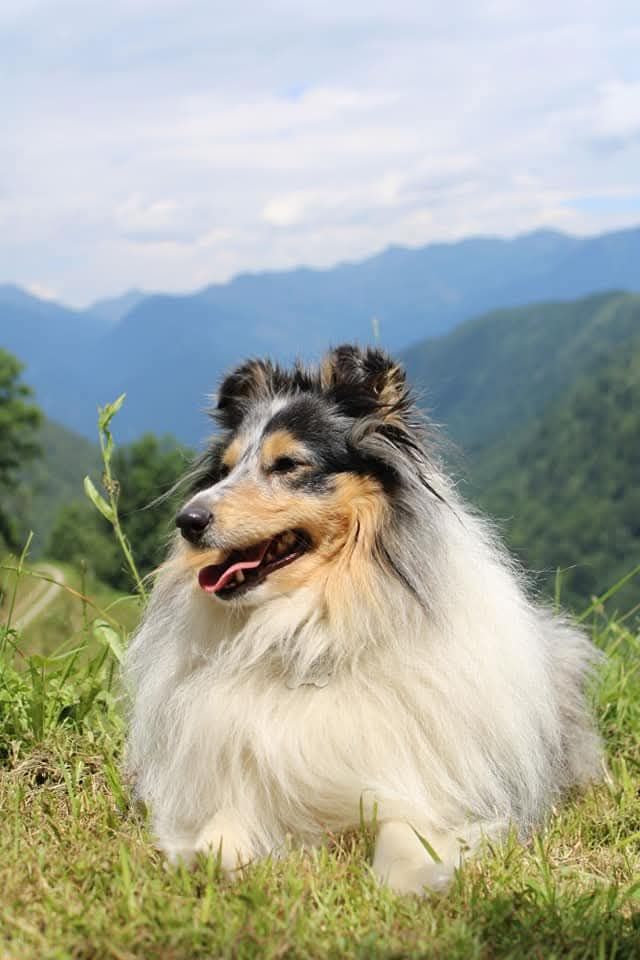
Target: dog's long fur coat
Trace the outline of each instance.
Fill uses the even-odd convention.
[[[378,838],[373,867],[380,878],[402,892],[444,885],[465,851],[475,849],[482,835],[499,836],[512,825],[524,836],[566,789],[599,776],[601,751],[583,692],[596,653],[581,630],[528,598],[520,576],[488,526],[465,505],[439,464],[429,429],[415,409],[401,369],[380,351],[343,347],[330,353],[318,369],[285,371],[266,362],[251,361],[227,377],[219,393],[217,417],[223,430],[197,468],[186,517],[209,517],[205,530],[184,527],[157,579],[146,615],[127,655],[126,672],[133,700],[127,760],[140,797],[151,806],[156,840],[171,859],[190,860],[197,851],[218,851],[227,870],[296,844],[317,844],[328,831],[341,831],[359,824],[361,804],[369,817],[377,807]],[[251,581],[250,557],[284,531],[294,531],[302,550],[290,563],[241,588],[228,572],[232,554]],[[441,862],[431,857],[417,835],[425,836]]]

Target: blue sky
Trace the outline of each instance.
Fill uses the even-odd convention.
[[[22,0],[0,6],[0,99],[4,138],[0,151],[0,278],[76,305],[135,286],[151,290],[191,290],[247,270],[283,268],[302,263],[321,266],[366,256],[392,243],[416,245],[481,233],[513,234],[544,225],[580,234],[640,223],[640,5],[634,0],[442,2],[240,2],[235,4],[184,0]]]

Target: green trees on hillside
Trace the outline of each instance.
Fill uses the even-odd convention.
[[[633,338],[640,329],[640,295],[607,292],[571,302],[544,303],[497,311],[466,322],[441,339],[420,342],[404,355],[407,371],[438,422],[445,424],[448,436],[463,447],[466,456],[476,457],[491,444],[497,452],[535,418],[540,416],[550,402],[559,397],[582,375],[596,375],[613,349]]]
[[[640,563],[640,393],[638,383],[640,356],[640,295],[613,291],[569,302],[541,303],[497,311],[465,322],[445,337],[417,344],[405,357],[407,369],[431,413],[463,453],[463,459],[448,447],[456,471],[467,475],[466,495],[499,520],[508,542],[529,567],[540,573],[540,586],[552,596],[556,570],[563,567],[562,600],[580,609]],[[640,577],[615,599],[624,610],[636,604],[640,593]]]
[[[0,347],[0,541],[11,547],[16,547],[18,519],[15,515],[20,505],[9,505],[9,499],[17,489],[19,472],[24,463],[36,457],[40,453],[36,437],[42,416],[38,407],[31,402],[32,390],[20,380],[24,366],[12,355]]]
[[[640,562],[640,337],[628,343],[610,351],[609,360],[596,371],[579,379],[559,402],[550,404],[544,415],[504,448],[500,460],[491,460],[490,449],[478,463],[479,500],[491,513],[507,519],[504,525],[511,544],[529,566],[543,573],[550,584],[557,568],[563,568],[563,600],[579,606],[615,583]],[[638,584],[631,584],[617,600],[623,609],[638,602]]]
[[[178,446],[172,437],[159,438],[152,434],[145,434],[137,441],[116,451],[113,462],[113,472],[120,485],[119,510],[125,532],[133,547],[137,565],[144,575],[156,566],[163,558],[169,538],[175,528],[174,520],[177,503],[176,495],[165,497],[183,475],[192,455],[186,448]],[[121,576],[116,585],[123,587],[124,583]],[[126,583],[131,585],[127,575]]]
[[[83,497],[82,486],[83,476],[88,473],[99,476],[100,464],[100,454],[96,444],[50,420],[45,415],[38,431],[37,439],[42,455],[35,460],[23,465],[20,474],[20,502],[23,507],[19,532],[20,543],[23,544],[29,531],[33,531],[33,538],[30,549],[32,559],[40,558],[43,554],[58,512],[63,505]]]
[[[146,434],[130,445],[119,449],[113,454],[112,471],[119,486],[119,514],[124,531],[132,546],[138,568],[143,576],[154,569],[162,559],[173,525],[177,497],[165,496],[184,473],[191,454],[169,437],[159,438],[151,434]],[[119,589],[129,591],[132,587],[131,575],[124,564],[109,524],[87,500],[65,505],[60,511],[50,536],[47,553],[54,559],[78,565],[83,563],[102,580]]]
[[[11,354],[0,348],[0,544],[14,550],[22,548],[30,528],[35,532],[34,543],[41,548],[46,537],[46,554],[53,559],[75,565],[85,565],[100,579],[121,590],[130,591],[132,584],[109,524],[82,495],[82,476],[95,470],[99,455],[95,446],[54,424],[47,422],[31,399],[33,391],[21,381],[23,365]],[[170,437],[159,438],[148,433],[130,445],[115,451],[111,467],[119,486],[119,509],[123,528],[133,547],[141,574],[147,574],[161,561],[172,528],[177,499],[166,496],[184,473],[192,454]]]

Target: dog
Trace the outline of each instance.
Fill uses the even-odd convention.
[[[126,656],[125,672],[132,699],[127,761],[139,797],[151,808],[156,842],[173,863],[213,850],[229,875],[257,859],[320,843],[328,834],[356,828],[364,815],[377,829],[373,868],[378,879],[400,893],[445,888],[463,857],[478,850],[483,837],[500,838],[513,827],[524,838],[563,793],[600,777],[601,747],[584,689],[599,656],[584,632],[530,597],[523,577],[486,521],[464,503],[441,464],[435,431],[419,411],[401,366],[379,349],[343,345],[329,352],[317,367],[285,369],[268,361],[251,360],[223,379],[214,414],[220,430],[190,474],[191,495],[176,519],[178,529],[167,562],[160,568],[144,618]]]

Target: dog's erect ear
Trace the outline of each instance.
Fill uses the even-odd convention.
[[[215,417],[223,427],[233,430],[238,427],[246,415],[248,409],[254,402],[262,397],[267,397],[272,393],[275,369],[269,361],[257,360],[249,360],[237,368],[225,377],[218,392],[216,408],[213,412]]]
[[[345,412],[353,416],[376,414],[383,420],[401,416],[410,409],[412,403],[404,369],[382,350],[369,347],[364,349],[351,345],[342,345],[330,351],[323,359],[320,372],[322,387],[332,393]]]

